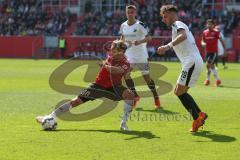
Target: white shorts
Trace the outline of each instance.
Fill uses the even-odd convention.
[[[126,56],[128,61],[131,63],[148,63],[148,57],[149,59],[147,49],[143,49],[145,50],[128,50],[125,52],[125,56]]]
[[[148,61],[147,63],[130,63],[130,67],[133,69],[136,68],[141,71],[142,75],[148,75],[150,73],[150,69]]]
[[[203,68],[203,62],[201,61],[200,61],[193,63],[194,64],[188,66],[184,66],[181,71],[181,72],[177,81],[178,84],[185,86],[192,87],[196,84],[198,80],[200,75],[201,75]]]

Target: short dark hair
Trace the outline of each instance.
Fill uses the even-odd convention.
[[[207,21],[208,25],[209,23],[214,24],[214,23],[213,19],[208,19]]]
[[[127,4],[126,9],[133,9],[137,10],[137,7],[134,5],[128,5]]]
[[[173,12],[177,13],[178,12],[178,8],[174,5],[170,4],[166,5],[163,5],[160,9],[160,14],[164,14],[166,12]]]

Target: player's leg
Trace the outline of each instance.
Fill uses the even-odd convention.
[[[225,70],[226,69],[228,68],[226,65],[226,56],[224,54],[222,57],[222,64]]]
[[[97,98],[103,97],[105,92],[100,88],[97,85],[93,84],[91,86],[85,89],[81,90],[79,95],[73,99],[59,106],[53,111],[48,115],[47,116],[53,117],[55,119],[59,116],[69,111],[70,111],[70,109],[86,102],[90,100],[93,100]],[[39,116],[36,118],[37,122],[41,123],[45,116]]]
[[[84,100],[86,99],[80,99],[82,98],[78,96],[76,97],[70,101],[67,102],[63,104],[58,107],[48,115],[46,116],[53,117],[55,119],[59,116],[69,111],[70,111],[70,109],[79,105],[87,101]],[[36,117],[37,122],[42,123],[43,120],[45,116],[40,116]]]
[[[199,107],[198,106],[195,101],[190,94],[187,93],[187,92],[189,88],[189,87],[181,85],[182,84],[177,84],[174,92],[177,97],[178,95],[178,97],[185,108],[192,116],[195,121],[197,119],[199,114],[201,111]]]
[[[134,96],[133,92],[129,91],[131,90],[125,89],[122,94],[122,98],[125,102],[124,107],[122,118],[121,124],[120,125],[120,129],[126,131],[128,131],[129,130],[127,124],[128,119],[130,116],[133,108],[134,102]]]
[[[161,107],[160,100],[159,96],[157,92],[155,83],[151,78],[149,74],[145,74],[145,75],[143,74],[144,79],[146,82],[153,95],[154,99],[155,106],[157,109]]]
[[[216,69],[215,65],[217,58],[217,54],[215,53],[212,58],[210,65],[211,69],[211,73],[212,72],[215,79],[216,84],[215,82],[216,86],[219,86],[221,83],[220,79],[218,75],[217,69]]]
[[[138,97],[138,95],[136,91],[134,82],[132,78],[131,77],[131,72],[130,72],[128,73],[124,76],[124,77],[127,87],[134,93],[135,97]]]
[[[134,82],[132,78],[131,77],[131,72],[128,72],[124,77],[125,82],[128,88],[133,92],[135,97],[134,101],[134,105],[135,107],[137,103],[140,99],[140,98],[136,91]],[[133,70],[133,68],[135,64],[131,63],[131,67]]]
[[[135,97],[133,92],[129,89],[128,89],[125,87],[121,85],[122,86],[117,86],[113,87],[113,92],[115,95],[115,99],[112,100],[124,100],[124,107],[123,111],[122,118],[120,125],[120,129],[125,131],[129,131],[128,130],[127,122],[129,117],[130,117],[134,104],[134,99]]]
[[[207,53],[206,58],[206,81],[205,79],[204,83],[206,86],[210,84],[210,80],[211,70],[212,56],[212,54]]]
[[[190,68],[183,68],[183,69],[180,75],[174,92],[177,97],[178,95],[178,97],[185,108],[192,116],[194,120],[193,125],[191,130],[192,132],[196,132],[200,126],[204,125],[204,121],[207,117],[207,115],[203,112],[201,110],[191,95],[187,93],[189,88],[193,86],[197,81],[199,77],[202,70],[202,63],[198,63],[197,65],[193,64]],[[200,118],[203,117],[203,119]]]
[[[137,64],[138,69],[140,70],[142,74],[144,79],[153,95],[154,99],[155,106],[157,109],[160,108],[160,99],[158,94],[156,90],[156,86],[155,83],[150,76],[150,70],[148,62],[144,63],[141,63]]]
[[[86,102],[86,100],[85,99],[81,99],[81,97],[77,96],[75,98],[70,101],[63,104],[54,110],[50,115],[55,118],[69,111],[70,111],[70,109]]]

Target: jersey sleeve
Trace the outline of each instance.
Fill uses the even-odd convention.
[[[186,28],[184,24],[184,23],[177,21],[175,21],[177,22],[173,24],[177,31],[181,29],[187,30],[186,29]]]
[[[149,34],[149,29],[147,25],[142,22],[139,22],[139,24],[140,32],[145,36]]]
[[[123,24],[121,24],[119,32],[119,35],[123,35]]]
[[[224,39],[224,35],[220,32],[219,38]]]
[[[205,30],[202,34],[202,39],[205,43]]]

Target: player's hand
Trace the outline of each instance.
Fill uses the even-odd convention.
[[[166,45],[158,47],[157,52],[160,56],[161,55],[165,54],[165,52],[170,48]]]
[[[141,42],[137,40],[134,40],[132,43],[136,46],[141,44]]]
[[[202,41],[201,44],[204,49],[206,47],[206,43]]]
[[[104,60],[103,62],[100,62],[98,63],[99,67],[102,67],[100,68],[104,67],[105,63]]]
[[[130,48],[133,44],[133,42],[131,41],[125,41],[126,44],[127,42],[127,47]]]

